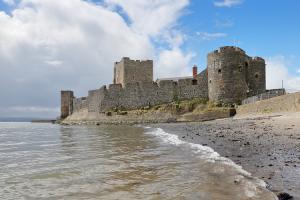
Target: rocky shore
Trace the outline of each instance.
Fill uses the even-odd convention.
[[[153,127],[159,127],[170,133],[177,134],[183,140],[193,143],[198,143],[206,146],[210,146],[222,156],[229,158],[249,172],[254,176],[264,180],[268,185],[269,189],[278,195],[282,199],[291,199],[289,195],[293,196],[293,199],[300,200],[300,113],[288,113],[290,114],[277,115],[262,117],[255,116],[246,118],[231,118],[199,123],[153,124]]]

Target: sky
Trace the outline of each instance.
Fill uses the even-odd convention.
[[[60,90],[74,90],[76,97],[87,96],[88,90],[100,88],[103,84],[111,84],[113,77],[113,63],[124,57],[129,57],[133,59],[154,59],[154,73],[156,78],[191,75],[191,69],[194,64],[198,65],[199,71],[206,68],[206,54],[222,46],[238,46],[245,50],[249,56],[259,56],[266,59],[267,67],[267,89],[281,88],[282,80],[286,89],[291,92],[300,91],[300,0],[144,0],[11,0],[0,0],[0,117],[33,117],[54,118],[59,116],[60,104]]]

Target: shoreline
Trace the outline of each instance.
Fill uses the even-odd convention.
[[[276,194],[287,193],[294,197],[293,200],[300,200],[300,113],[289,113],[287,114],[278,114],[271,116],[251,116],[251,118],[244,116],[241,118],[232,118],[222,119],[204,122],[172,123],[167,124],[165,123],[150,125],[153,127],[161,128],[169,133],[178,135],[180,139],[189,142],[211,147],[222,156],[230,159],[257,178],[264,180],[268,184],[268,188]]]

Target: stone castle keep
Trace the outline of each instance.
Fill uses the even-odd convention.
[[[123,58],[120,62],[116,62],[114,68],[114,76],[113,83],[107,87],[103,85],[100,89],[88,91],[88,97],[76,98],[74,96],[73,91],[61,91],[61,118],[63,119],[75,112],[85,109],[90,113],[101,113],[115,108],[130,109],[134,109],[166,103],[168,103],[179,100],[187,100],[195,98],[202,98],[218,103],[233,104],[237,104],[248,97],[266,92],[266,87],[265,60],[259,57],[250,57],[241,48],[228,46],[230,47],[221,47],[221,48],[208,54],[207,59],[208,63],[206,69],[198,74],[196,66],[193,69],[193,76],[179,78],[159,79],[153,82],[153,61],[149,60],[144,61],[134,60],[127,58]]]

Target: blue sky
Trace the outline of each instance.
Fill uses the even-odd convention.
[[[285,1],[277,0],[246,0],[236,6],[228,7],[217,7],[213,5],[211,1],[207,0],[201,1],[192,1],[184,16],[179,22],[186,34],[188,38],[184,46],[185,49],[192,49],[200,53],[200,61],[201,65],[205,65],[205,54],[219,46],[230,45],[238,45],[247,51],[249,55],[257,55],[265,57],[270,57],[278,55],[283,55],[287,57],[292,57],[289,69],[291,73],[296,73],[300,66],[300,53],[299,49],[300,31],[300,16],[299,11],[300,5],[300,1],[296,0],[289,0]],[[194,32],[220,33],[224,33],[226,36],[208,40],[200,40]]]
[[[0,116],[19,117],[34,116],[54,117],[59,115],[60,96],[58,92],[62,89],[69,89],[75,91],[76,96],[86,96],[89,89],[95,89],[112,82],[113,63],[126,56],[136,59],[154,59],[155,78],[163,77],[191,75],[191,68],[195,63],[203,70],[206,66],[206,54],[222,46],[233,45],[241,47],[251,56],[260,56],[266,59],[267,67],[267,88],[279,88],[283,79],[284,85],[291,92],[300,90],[300,52],[299,48],[300,32],[300,1],[296,0],[155,0],[103,0],[99,1],[69,0],[0,0],[0,90],[2,95],[7,98],[0,98]]]

